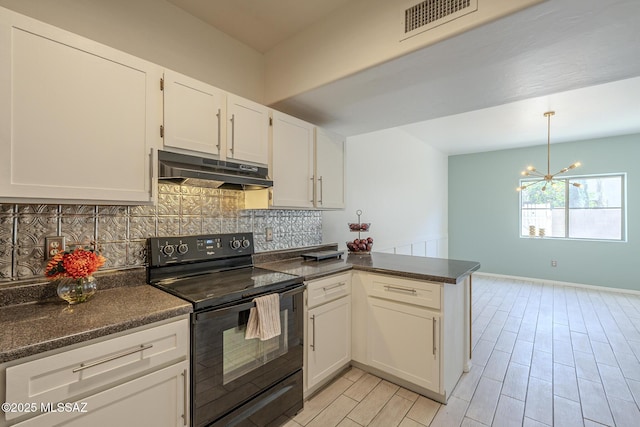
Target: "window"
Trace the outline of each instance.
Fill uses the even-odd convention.
[[[601,175],[565,177],[553,180],[552,185],[547,185],[546,191],[542,191],[543,183],[530,186],[521,191],[520,202],[521,224],[521,237],[538,236],[557,238],[601,240],[613,240],[622,241],[626,239],[625,225],[626,221],[625,206],[625,174],[612,174],[610,175]],[[532,181],[530,180],[521,180],[521,185]],[[582,185],[577,188],[574,183]]]

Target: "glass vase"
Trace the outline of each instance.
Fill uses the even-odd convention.
[[[57,295],[62,299],[68,302],[70,305],[84,302],[93,295],[94,295],[97,289],[97,284],[95,278],[92,276],[89,276],[76,279],[72,278],[64,278],[60,279],[57,289]]]

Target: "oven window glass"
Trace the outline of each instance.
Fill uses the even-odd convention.
[[[287,353],[288,349],[288,321],[287,310],[280,311],[281,330],[281,334],[268,340],[261,341],[257,338],[251,339],[245,339],[246,325],[246,321],[249,315],[240,315],[239,319],[243,319],[240,325],[223,331],[223,384],[227,384],[232,381],[257,368]]]

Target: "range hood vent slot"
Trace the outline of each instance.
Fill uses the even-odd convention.
[[[158,179],[183,184],[224,189],[247,190],[269,188],[273,186],[273,181],[269,179],[267,165],[244,164],[233,161],[225,161],[158,150],[158,157],[159,164],[158,171]]]
[[[404,10],[404,39],[430,29],[477,10],[477,0],[425,0]]]

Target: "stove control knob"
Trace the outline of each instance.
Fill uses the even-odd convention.
[[[187,253],[189,249],[187,244],[183,243],[180,243],[182,244],[178,245],[177,250],[178,254],[183,255]]]
[[[172,245],[165,245],[161,250],[164,255],[167,256],[171,256],[174,252],[174,246]]]
[[[243,239],[242,242],[242,248],[248,248],[251,244],[249,240],[247,239]]]
[[[242,241],[233,239],[230,243],[231,248],[235,250],[240,248],[241,246],[241,242]]]

